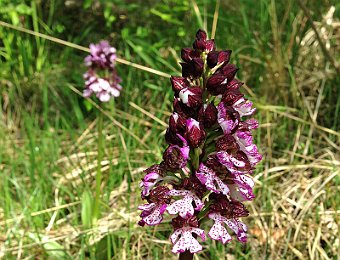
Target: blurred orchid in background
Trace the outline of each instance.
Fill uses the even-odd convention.
[[[116,50],[113,46],[112,48],[107,41],[102,41],[97,44],[90,44],[90,53],[85,59],[85,64],[88,68],[88,71],[83,75],[85,82],[85,88],[83,94],[85,98],[89,97],[94,93],[101,102],[108,102],[111,98],[119,96],[122,86],[120,85],[121,79],[117,74],[115,67],[116,55]]]

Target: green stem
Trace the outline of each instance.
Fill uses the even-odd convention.
[[[193,166],[195,170],[198,170],[200,161],[199,162],[199,158],[201,153],[201,149],[198,147],[199,148],[195,148],[194,151]]]
[[[98,133],[97,154],[97,164],[96,185],[96,189],[94,205],[93,218],[93,223],[95,224],[100,216],[100,196],[101,190],[100,192],[102,178],[101,163],[102,162],[104,149],[103,144],[103,116],[102,112],[98,109],[97,126]]]

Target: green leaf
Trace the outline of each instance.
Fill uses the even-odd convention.
[[[83,8],[85,9],[88,9],[92,4],[92,0],[84,0],[83,4]]]
[[[81,198],[82,204],[81,217],[83,226],[86,228],[87,228],[91,227],[92,223],[92,206],[93,198],[91,193],[87,190],[85,190],[82,195],[82,200]]]
[[[28,233],[28,237],[32,239],[35,243],[42,244],[42,246],[46,252],[47,256],[48,255],[54,259],[71,259],[71,256],[66,252],[64,247],[60,244],[58,242],[54,241],[48,236],[40,234]]]
[[[84,99],[84,103],[83,101],[85,107],[88,112],[92,110],[93,108],[93,106],[91,102],[90,102],[86,99]]]
[[[18,13],[15,11],[10,11],[9,14],[10,18],[11,18],[13,26],[14,25],[18,25],[20,21]]]
[[[31,7],[30,7],[25,4],[21,3],[22,4],[17,5],[15,9],[16,9],[16,11],[20,14],[24,14],[29,15],[33,12],[32,11]]]

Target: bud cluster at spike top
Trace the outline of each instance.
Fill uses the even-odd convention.
[[[246,236],[247,226],[239,219],[250,214],[241,202],[254,199],[252,174],[256,165],[262,158],[253,140],[251,130],[258,128],[258,122],[250,117],[255,111],[250,101],[246,99],[239,89],[243,84],[234,78],[238,68],[233,64],[229,64],[231,50],[216,51],[214,40],[208,40],[205,32],[199,29],[192,48],[184,48],[181,53],[182,61],[182,77],[171,77],[171,82],[174,93],[173,110],[165,137],[169,145],[163,155],[163,160],[160,164],[156,164],[145,170],[145,175],[140,185],[142,189],[142,198],[148,202],[138,207],[141,211],[139,225],[157,225],[161,223],[165,214],[172,218],[172,224],[174,231],[170,238],[173,244],[172,253],[180,253],[186,251],[197,253],[203,249],[198,240],[205,241],[207,236],[211,239],[220,241],[224,244],[232,240],[233,233],[240,242],[246,242]]]
[[[90,44],[90,53],[85,59],[85,64],[88,68],[87,72],[83,75],[85,82],[85,88],[83,93],[84,97],[89,97],[94,93],[101,102],[108,102],[111,98],[119,96],[122,88],[120,84],[121,80],[117,73],[115,68],[116,54],[116,49],[109,45],[108,41],[102,41],[97,44]]]

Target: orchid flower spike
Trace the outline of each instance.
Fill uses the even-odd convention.
[[[83,76],[85,83],[85,88],[83,94],[84,97],[88,98],[93,94],[102,102],[108,102],[111,98],[119,96],[123,86],[120,85],[121,79],[117,74],[115,67],[116,55],[116,50],[113,46],[112,48],[107,41],[102,41],[97,44],[90,44],[90,53],[85,59],[85,64],[88,68],[87,72]]]
[[[248,118],[255,113],[252,102],[245,98],[240,89],[243,83],[234,78],[238,70],[234,64],[230,64],[231,50],[216,51],[214,40],[208,40],[205,32],[199,29],[192,48],[184,48],[181,53],[182,61],[182,77],[172,76],[170,80],[174,94],[173,109],[165,136],[168,147],[163,154],[163,161],[144,171],[146,174],[140,185],[142,189],[142,196],[148,203],[139,207],[142,211],[139,224],[153,226],[161,223],[165,214],[172,218],[173,233],[170,237],[173,247],[172,252],[181,254],[185,252],[191,254],[204,250],[204,246],[200,243],[205,241],[207,237],[225,244],[230,242],[234,235],[242,244],[247,241],[247,226],[239,218],[248,216],[249,212],[241,202],[254,199],[254,182],[251,176],[257,164],[261,161],[262,157],[253,141],[252,131],[258,127],[258,122],[254,119]]]

